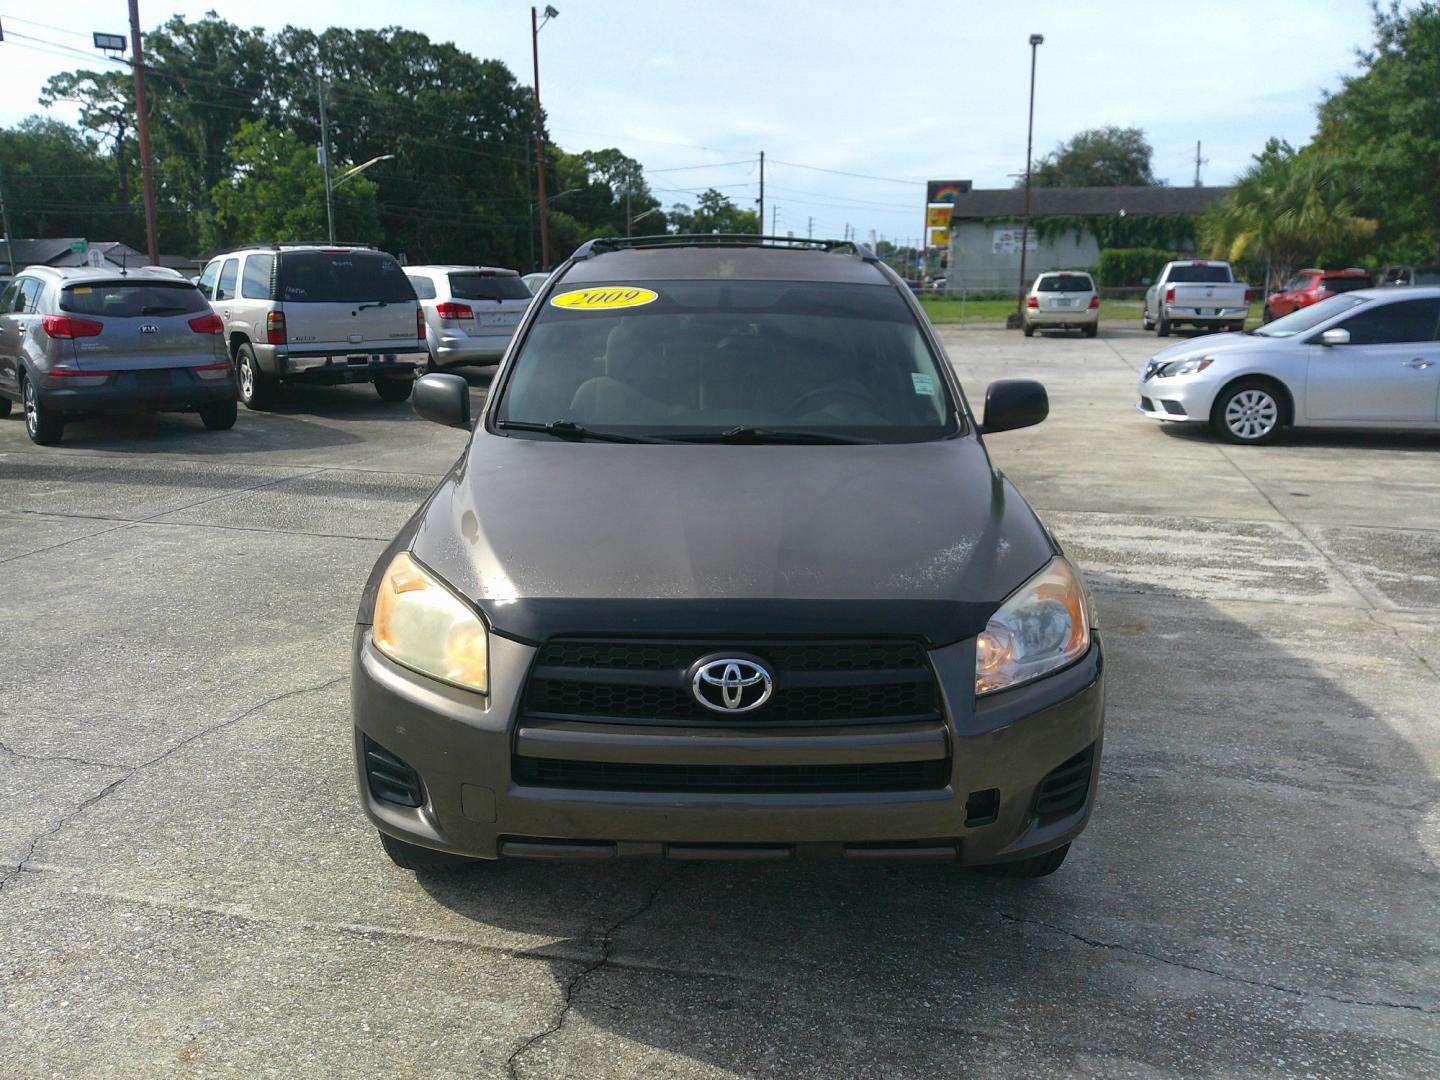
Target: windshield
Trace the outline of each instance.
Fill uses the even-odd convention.
[[[737,428],[816,432],[888,442],[924,441],[943,437],[956,431],[955,409],[920,324],[896,290],[888,286],[769,282],[705,282],[660,282],[652,290],[631,284],[570,290],[563,285],[540,312],[514,360],[495,415],[498,422],[545,423],[567,419],[588,428],[659,437],[721,433]],[[632,306],[570,307],[577,299],[615,294],[622,288]]]
[[[1042,277],[1037,284],[1037,292],[1084,292],[1093,291],[1093,284],[1089,276],[1076,274],[1065,274]]]
[[[1279,338],[1291,337],[1305,332],[1325,321],[1353,308],[1368,302],[1367,298],[1346,294],[1329,297],[1313,305],[1298,309],[1294,312],[1248,332],[1254,335]]]
[[[532,293],[519,276],[472,273],[449,273],[449,279],[452,297],[456,299],[501,301],[506,300],[530,300]]]
[[[281,255],[281,297],[286,302],[342,303],[415,301],[415,291],[396,260],[389,255],[372,251],[290,251]]]
[[[209,305],[196,287],[187,282],[177,281],[173,283],[97,283],[72,286],[62,289],[59,299],[59,309],[73,314],[117,318],[127,318],[151,315],[172,315],[209,311]]]
[[[1171,268],[1168,283],[1230,283],[1232,279],[1230,268],[1225,265],[1179,265]]]

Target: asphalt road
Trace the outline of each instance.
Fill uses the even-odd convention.
[[[1098,341],[955,329],[946,338],[973,398],[992,377],[1029,375],[1049,384],[1053,416],[1039,428],[992,437],[991,450],[1089,573],[1109,651],[1110,698],[1101,794],[1093,824],[1058,875],[1036,883],[995,881],[945,867],[498,864],[419,880],[385,860],[352,792],[346,653],[358,590],[375,557],[465,442],[358,387],[295,393],[274,415],[243,414],[234,432],[206,434],[194,418],[74,422],[59,450],[32,448],[17,417],[0,422],[0,1076],[216,1075],[871,1077],[1000,1076],[1437,1077],[1440,1063],[1440,436],[1292,435],[1273,448],[1226,448],[1202,433],[1165,431],[1131,411],[1135,374],[1155,339],[1109,329]]]

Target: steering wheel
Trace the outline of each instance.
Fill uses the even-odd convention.
[[[868,413],[875,414],[875,404],[871,397],[863,392],[842,386],[825,386],[806,392],[792,402],[786,411],[786,417],[796,417],[816,408],[815,402],[835,399],[842,400],[846,399],[861,404]]]

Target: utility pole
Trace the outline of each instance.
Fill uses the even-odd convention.
[[[550,268],[550,258],[548,242],[548,223],[544,179],[544,142],[541,115],[540,84],[538,58],[538,33],[541,25],[536,7],[532,7],[532,32],[533,96],[537,181],[537,196],[541,249],[541,269],[547,272]],[[546,5],[546,21],[558,14],[553,7]]]
[[[148,109],[144,80],[144,66],[138,8],[138,0],[128,0],[132,53],[132,67],[138,124],[148,258],[151,265],[158,265],[159,259],[154,180],[151,155]]]
[[[1027,133],[1026,167],[1020,252],[1020,277],[1016,303],[1016,310],[1013,317],[1014,327],[1018,329],[1023,323],[1023,306],[1025,294],[1028,290],[1026,275],[1026,259],[1028,243],[1033,145],[1033,123],[1036,62],[1038,47],[1045,40],[1041,34],[1030,34],[1029,41],[1032,51],[1032,59],[1030,81],[1029,114]]]
[[[3,176],[0,176],[0,224],[3,228],[4,237],[9,264],[10,274],[13,278],[15,272],[15,264],[8,212],[4,197]]]
[[[807,232],[807,238],[813,238],[813,215],[808,217]]]
[[[757,233],[764,235],[764,222],[765,200],[764,192],[765,184],[765,154],[763,150],[759,152],[759,205],[758,226]]]
[[[317,74],[317,90],[321,131],[321,141],[320,156],[324,174],[327,220],[328,236],[329,242],[333,245],[336,241],[333,207],[333,190],[328,133],[328,123],[323,78]]]
[[[771,235],[777,235],[778,205],[772,204],[771,213]]]
[[[1198,188],[1202,186],[1201,173],[1201,166],[1209,160],[1201,158],[1201,143],[1198,139],[1196,143],[1195,162],[1195,171],[1194,186]]]

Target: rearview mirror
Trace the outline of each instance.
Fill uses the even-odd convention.
[[[1048,415],[1048,396],[1044,385],[1037,381],[1025,379],[1003,379],[991,383],[987,389],[981,432],[987,434],[1033,426],[1043,421]]]
[[[1320,344],[1329,347],[1347,345],[1351,342],[1350,332],[1342,328],[1332,328],[1323,332],[1320,338]]]
[[[460,375],[441,373],[425,374],[416,382],[413,393],[413,405],[416,413],[424,419],[446,426],[470,428],[470,396],[468,383]]]

